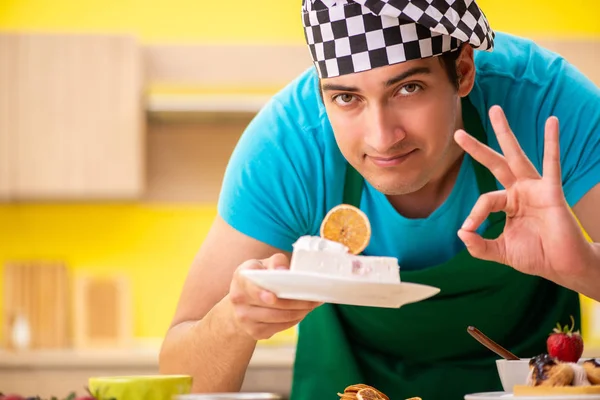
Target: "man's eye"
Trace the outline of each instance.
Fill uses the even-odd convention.
[[[339,105],[344,106],[349,104],[354,100],[354,96],[350,94],[339,94],[334,97],[334,102],[335,102]]]
[[[421,87],[417,84],[406,84],[400,88],[399,93],[404,96],[413,94],[421,90]]]

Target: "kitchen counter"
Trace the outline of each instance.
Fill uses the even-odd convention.
[[[38,395],[42,397],[65,396],[74,391],[83,395],[89,376],[139,375],[158,374],[158,360],[159,348],[153,347],[131,349],[64,350],[16,351],[0,350],[0,391],[7,393],[16,393],[29,396]],[[288,396],[290,391],[292,378],[292,369],[296,348],[292,346],[270,346],[258,346],[250,362],[241,391],[252,392],[268,391]]]
[[[132,349],[47,350],[27,351],[9,351],[0,349],[0,371],[12,369],[58,368],[122,368],[157,367],[159,350],[152,348]],[[295,346],[258,346],[254,353],[249,365],[250,369],[267,368],[292,368],[295,355]],[[583,354],[583,358],[600,357],[600,348],[586,348]]]
[[[158,346],[133,349],[57,350],[14,352],[0,349],[0,391],[7,393],[18,393],[24,395],[38,395],[42,397],[65,396],[74,390],[81,395],[90,376],[143,375],[158,373]],[[250,362],[242,388],[246,392],[260,392],[265,391],[278,393],[289,397],[292,379],[292,370],[295,354],[295,347],[289,346],[267,345],[269,346],[258,346]],[[585,350],[584,357],[600,357],[600,348],[590,347]]]

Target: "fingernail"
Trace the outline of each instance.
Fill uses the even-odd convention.
[[[464,222],[461,228],[462,229],[468,230],[472,228],[473,224],[473,222],[471,218],[467,218]]]
[[[285,270],[290,269],[286,266],[282,265],[277,265],[279,266],[275,266],[274,269],[281,270]]]

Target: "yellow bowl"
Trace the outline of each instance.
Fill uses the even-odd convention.
[[[88,382],[89,390],[94,397],[99,400],[137,400],[141,399],[148,400],[172,400],[174,395],[188,394],[191,392],[192,382],[191,376],[183,375],[151,375],[147,376],[129,376],[95,377],[89,378]]]

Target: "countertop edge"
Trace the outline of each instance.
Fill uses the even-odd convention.
[[[54,368],[58,369],[75,368],[86,368],[111,367],[118,368],[153,367],[158,365],[158,359],[159,349],[151,348],[147,349],[100,349],[78,350],[73,349],[57,350],[32,350],[22,351],[0,350],[0,369],[31,368]],[[295,358],[295,346],[258,346],[255,351],[249,364],[249,368],[291,368]]]
[[[58,350],[38,350],[16,351],[0,349],[0,369],[34,369],[41,368],[58,369],[81,368],[150,368],[158,366],[159,348],[121,349],[96,349],[78,350],[74,349]],[[257,346],[249,364],[249,368],[292,368],[295,360],[296,347],[292,345],[270,345],[266,346]],[[587,358],[600,357],[600,347],[586,348],[582,357]]]

